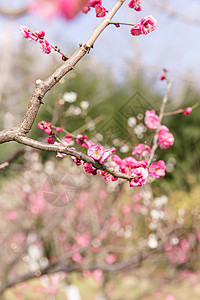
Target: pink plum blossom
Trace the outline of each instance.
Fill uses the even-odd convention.
[[[129,7],[135,9],[137,11],[141,11],[141,3],[144,1],[142,0],[131,0],[129,4]]]
[[[83,163],[83,166],[86,173],[90,173],[94,175],[97,175],[97,170],[91,165],[93,164],[87,163]]]
[[[71,134],[67,134],[66,133],[65,138],[66,143],[70,143],[74,140],[73,139],[70,135]]]
[[[131,30],[131,34],[134,36],[138,36],[142,34],[146,35],[157,28],[157,23],[156,19],[152,16],[151,15],[142,19],[139,24],[134,25]]]
[[[72,260],[75,262],[80,263],[81,262],[83,258],[79,253],[76,253],[72,255]]]
[[[119,178],[115,177],[112,175],[104,171],[101,171],[101,174],[105,180],[110,181],[117,181],[118,179]]]
[[[185,110],[184,114],[185,116],[191,113],[192,112],[192,108],[191,107],[187,107]]]
[[[130,185],[130,187],[142,186],[142,185],[146,184],[147,179],[148,175],[148,171],[144,168],[143,167],[139,167],[139,168],[134,169],[131,175],[134,176],[136,176],[131,180]]]
[[[149,170],[149,175],[157,179],[157,178],[165,176],[165,172],[166,166],[163,160],[159,160],[158,162],[155,162],[150,165]]]
[[[107,254],[106,258],[106,262],[109,264],[113,264],[116,260],[117,258],[115,254],[110,253],[108,254]]]
[[[54,142],[54,140],[52,136],[51,136],[47,138],[47,140],[49,144],[53,144]]]
[[[102,157],[105,151],[104,147],[102,145],[102,147],[98,145],[94,144],[90,147],[89,147],[87,152],[88,156],[89,156],[96,160],[100,160]]]
[[[155,18],[152,16],[150,15],[145,17],[140,21],[140,25],[141,33],[146,35],[147,34],[152,31],[156,29],[157,27],[157,22]]]
[[[79,246],[83,247],[87,247],[89,244],[90,234],[87,232],[81,235],[76,236],[76,241],[79,245]]]
[[[138,36],[142,34],[141,31],[140,24],[137,24],[131,28],[131,31],[130,31],[133,36]]]
[[[159,125],[159,118],[156,114],[155,110],[150,110],[152,111],[147,110],[145,113],[145,117],[144,122],[147,127],[147,128],[152,129],[157,129],[157,128]]]
[[[78,134],[76,139],[76,143],[79,145],[80,145],[84,148],[88,147],[87,146],[87,142],[86,144],[88,136],[84,134],[85,135]]]
[[[115,153],[116,149],[117,148],[113,147],[110,149],[105,151],[99,161],[101,164],[105,164],[112,153]]]
[[[174,138],[171,132],[164,130],[159,130],[158,137],[158,144],[161,149],[166,149],[172,146],[174,142]]]
[[[63,131],[62,130],[62,128],[60,127],[56,127],[56,131],[59,132]]]
[[[40,47],[45,54],[50,54],[51,52],[51,47],[47,40],[40,40],[39,43]]]
[[[96,18],[97,17],[104,17],[106,14],[106,9],[100,4],[99,4],[95,5]]]
[[[142,154],[142,157],[148,156],[151,152],[151,148],[147,145],[141,144],[139,144],[133,148],[132,155],[136,155],[135,154],[138,156],[141,156]]]
[[[30,31],[30,29],[26,26],[20,26],[19,30],[20,28],[20,30],[23,34],[25,38],[29,40],[33,40],[37,41],[38,39],[38,37]]]
[[[44,30],[40,30],[34,33],[39,37],[37,38],[43,39],[45,35],[45,31]]]
[[[162,73],[164,74],[161,74],[160,79],[162,81],[166,79],[166,74]]]
[[[101,269],[97,269],[95,270],[94,270],[92,274],[93,278],[97,283],[101,283],[103,280],[103,271]]]

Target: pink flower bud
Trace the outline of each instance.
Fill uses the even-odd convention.
[[[61,127],[57,127],[56,130],[57,132],[61,132],[62,130],[62,128]]]
[[[52,136],[51,136],[47,138],[47,140],[49,144],[53,144],[54,141]]]
[[[45,40],[41,40],[39,41],[40,47],[44,53],[49,54],[51,53],[51,47],[49,43],[47,43],[49,42]]]
[[[120,24],[118,23],[114,25],[118,28],[120,27]]]
[[[166,75],[165,74],[161,74],[160,79],[162,81],[166,79]]]
[[[191,113],[192,112],[192,108],[191,107],[187,107],[185,110],[184,115],[187,115]]]

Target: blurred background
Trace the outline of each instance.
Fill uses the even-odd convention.
[[[56,159],[55,153],[39,152],[17,144],[13,142],[1,145],[0,158],[1,163],[8,161],[10,166],[0,171],[0,200],[1,210],[0,251],[4,259],[1,263],[1,286],[28,272],[38,275],[37,271],[64,255],[67,266],[67,272],[54,272],[58,278],[49,276],[31,280],[24,284],[26,277],[10,289],[5,288],[4,299],[120,299],[127,300],[146,299],[185,300],[189,296],[196,300],[200,298],[200,267],[199,263],[200,245],[199,201],[200,195],[199,175],[200,167],[200,140],[199,135],[200,117],[198,105],[189,116],[178,114],[164,118],[163,123],[168,126],[176,139],[172,148],[157,152],[157,159],[162,159],[167,163],[166,176],[141,189],[130,190],[128,184],[104,182],[102,178],[83,173],[82,169],[72,163],[70,158]],[[143,124],[145,110],[155,109],[158,113],[167,84],[159,79],[164,67],[168,70],[168,76],[172,83],[172,88],[166,110],[170,112],[182,108],[199,104],[200,96],[199,86],[200,44],[199,40],[200,26],[199,18],[200,4],[197,0],[188,1],[184,0],[170,1],[144,0],[141,12],[136,12],[128,8],[128,1],[116,15],[113,20],[117,22],[138,23],[143,16],[152,15],[158,20],[158,29],[146,36],[132,37],[129,26],[116,27],[111,24],[101,35],[88,55],[63,79],[45,96],[45,105],[42,106],[29,136],[35,139],[46,141],[46,136],[36,127],[39,121],[44,120],[76,134],[85,133],[95,143],[104,145],[108,148],[114,145],[119,156],[123,158],[131,155],[133,147],[138,144],[151,139],[151,134]],[[22,118],[35,83],[38,78],[45,79],[62,63],[60,56],[55,53],[45,56],[34,41],[24,40],[18,26],[27,26],[33,31],[44,29],[49,42],[60,47],[65,54],[70,55],[78,48],[80,43],[84,43],[100,21],[91,10],[87,15],[80,14],[71,21],[60,18],[45,18],[41,15],[34,13],[13,14],[8,17],[9,12],[22,11],[31,1],[9,0],[0,0],[0,101],[0,130],[16,126]],[[139,255],[143,255],[133,265],[129,264],[121,269],[102,271],[102,266],[126,261],[130,257]],[[51,193],[55,186],[60,198],[48,197],[46,193]],[[108,10],[114,4],[114,0],[104,0],[103,4]],[[72,257],[81,248],[81,257]],[[63,201],[62,194],[66,195],[66,186],[68,198]],[[83,237],[84,243],[79,241],[78,236]],[[73,266],[74,270],[70,271],[69,265]],[[71,256],[65,257],[71,251]],[[49,290],[53,285],[54,291]]]

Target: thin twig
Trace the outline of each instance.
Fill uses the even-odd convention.
[[[156,130],[156,132],[153,139],[153,145],[150,156],[148,161],[148,165],[150,165],[154,158],[155,152],[157,150],[158,146],[158,136],[159,128],[161,124],[161,122],[164,116],[164,112],[166,104],[168,100],[169,95],[171,88],[171,81],[167,81],[167,86],[165,94],[160,108],[159,119],[159,124]]]

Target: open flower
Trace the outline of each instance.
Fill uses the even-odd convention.
[[[134,169],[131,175],[134,176],[135,176],[130,183],[130,187],[142,186],[142,185],[146,184],[147,179],[148,175],[148,171],[144,168],[143,167],[139,167],[139,168]]]
[[[161,149],[166,149],[172,146],[174,142],[174,137],[167,127],[163,125],[161,127],[160,125],[158,136],[158,144]]]
[[[147,34],[152,31],[156,29],[157,27],[157,22],[155,18],[153,16],[149,15],[150,16],[147,16],[140,21],[140,23],[141,33],[146,35]]]
[[[150,167],[149,168],[149,175],[155,178],[156,179],[160,177],[161,177],[165,176],[165,172],[166,166],[163,160],[160,160],[157,162],[152,163]]]
[[[142,0],[131,0],[129,4],[129,7],[135,9],[137,11],[141,11],[141,3],[144,1]]]
[[[157,128],[159,124],[159,118],[156,114],[155,110],[150,110],[152,111],[147,110],[145,113],[145,117],[144,122],[147,127],[147,128],[152,129],[157,129]]]
[[[41,40],[39,41],[40,47],[44,53],[49,54],[51,53],[51,47],[49,43],[47,43],[49,42],[45,40]]]

